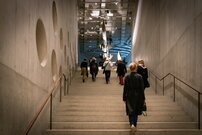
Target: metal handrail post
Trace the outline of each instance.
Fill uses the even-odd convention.
[[[157,77],[155,75],[155,94],[157,94]]]
[[[67,87],[65,88],[67,88],[66,92],[68,96],[69,92],[69,78],[67,78],[67,84],[66,82]]]
[[[148,77],[150,83],[150,72],[148,72]]]
[[[52,97],[53,97],[51,92],[50,101],[50,129],[52,129]]]
[[[174,94],[173,92],[174,96],[173,94],[173,100],[175,103],[175,76],[174,79],[174,87],[173,85],[174,89]]]
[[[64,75],[64,95],[66,95],[66,79]]]
[[[163,79],[163,97],[164,95],[164,77]]]
[[[198,93],[198,129],[200,129],[200,93]]]
[[[62,100],[62,76],[60,79],[60,103]]]

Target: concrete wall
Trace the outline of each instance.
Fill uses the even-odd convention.
[[[202,38],[202,0],[143,0],[141,20],[139,29],[137,37],[137,42],[132,46],[134,47],[132,57],[134,61],[141,58],[145,60],[146,66],[157,75],[161,78],[167,74],[167,73],[171,73],[182,80],[201,92],[202,92],[202,82],[201,84],[202,72],[201,68],[202,66],[202,44],[201,46]],[[176,81],[176,101],[181,104],[186,111],[197,121],[197,93],[191,92],[190,88],[186,86],[178,81]],[[173,77],[168,77],[165,81],[165,93],[173,98]],[[158,93],[162,93],[162,82],[158,82]],[[154,76],[151,76],[151,82],[153,88],[154,86]]]
[[[59,76],[63,73],[70,79],[74,71],[77,61],[77,9],[75,0],[17,0],[9,0],[5,1],[0,1],[0,78],[0,135],[19,135],[23,133],[30,122],[36,114],[44,101],[45,101],[52,88],[57,82]],[[31,134],[42,134],[41,130],[48,126],[47,125],[49,116],[49,104],[45,109],[39,119],[40,121],[36,123],[31,131]],[[59,101],[57,92],[55,95],[54,104]],[[55,88],[59,90],[59,85]],[[64,87],[62,82],[62,87]]]

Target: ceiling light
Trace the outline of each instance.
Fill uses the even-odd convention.
[[[108,14],[107,12],[107,16],[111,17],[112,15],[113,17],[113,13],[109,12]]]
[[[100,11],[95,11],[97,10],[93,11],[92,10],[91,16],[98,17],[100,15]]]
[[[101,8],[105,8],[106,7],[106,3],[101,3]]]
[[[112,12],[108,11],[107,14],[107,16],[113,16],[114,14]]]

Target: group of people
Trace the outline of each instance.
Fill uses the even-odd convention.
[[[93,56],[91,60],[90,58],[89,64],[90,62],[90,73],[92,76],[92,80],[95,81],[97,75],[99,70],[98,64],[97,64],[95,56],[94,58]],[[81,71],[81,75],[84,77],[82,79],[84,83],[85,81],[85,80],[88,76],[88,64],[87,59],[84,59],[80,65]]]
[[[113,63],[109,60],[111,59],[105,58],[105,60],[102,66],[103,72],[104,75],[105,73],[105,78],[107,85],[110,81],[111,72],[113,65]],[[90,73],[92,77],[92,80],[95,81],[99,70],[99,66],[98,65],[95,57],[92,57],[89,61]],[[85,59],[81,62],[80,66],[81,70],[81,74],[83,77],[82,79],[84,83],[85,81],[85,80],[88,76],[88,63],[87,59]]]
[[[123,90],[123,101],[125,102],[126,108],[126,114],[127,114],[129,118],[129,122],[132,129],[136,129],[138,117],[138,115],[141,115],[143,111],[143,107],[145,103],[145,96],[144,92],[145,88],[150,87],[150,85],[148,81],[148,71],[145,65],[143,60],[139,60],[138,63],[134,62],[133,62],[129,65],[130,73],[129,73],[125,76],[126,72],[127,74],[127,69],[125,64],[121,60],[117,60],[117,68],[116,72],[119,78],[119,83],[120,85],[124,85]],[[102,66],[103,70],[103,74],[105,74],[105,79],[107,84],[109,83],[110,79],[111,72],[113,64],[112,63],[109,59],[106,59]],[[90,61],[90,73],[92,76],[92,80],[95,81],[97,75],[99,70],[98,65],[95,58],[93,57]],[[88,63],[86,59],[80,64],[81,69],[81,73],[82,75],[86,74],[87,77],[88,75]],[[83,83],[85,79],[86,78],[83,78]]]

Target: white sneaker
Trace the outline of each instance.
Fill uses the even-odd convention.
[[[132,129],[136,127],[132,124],[131,127]]]
[[[136,130],[136,125],[135,127],[132,123],[131,128],[132,132],[135,132]]]

